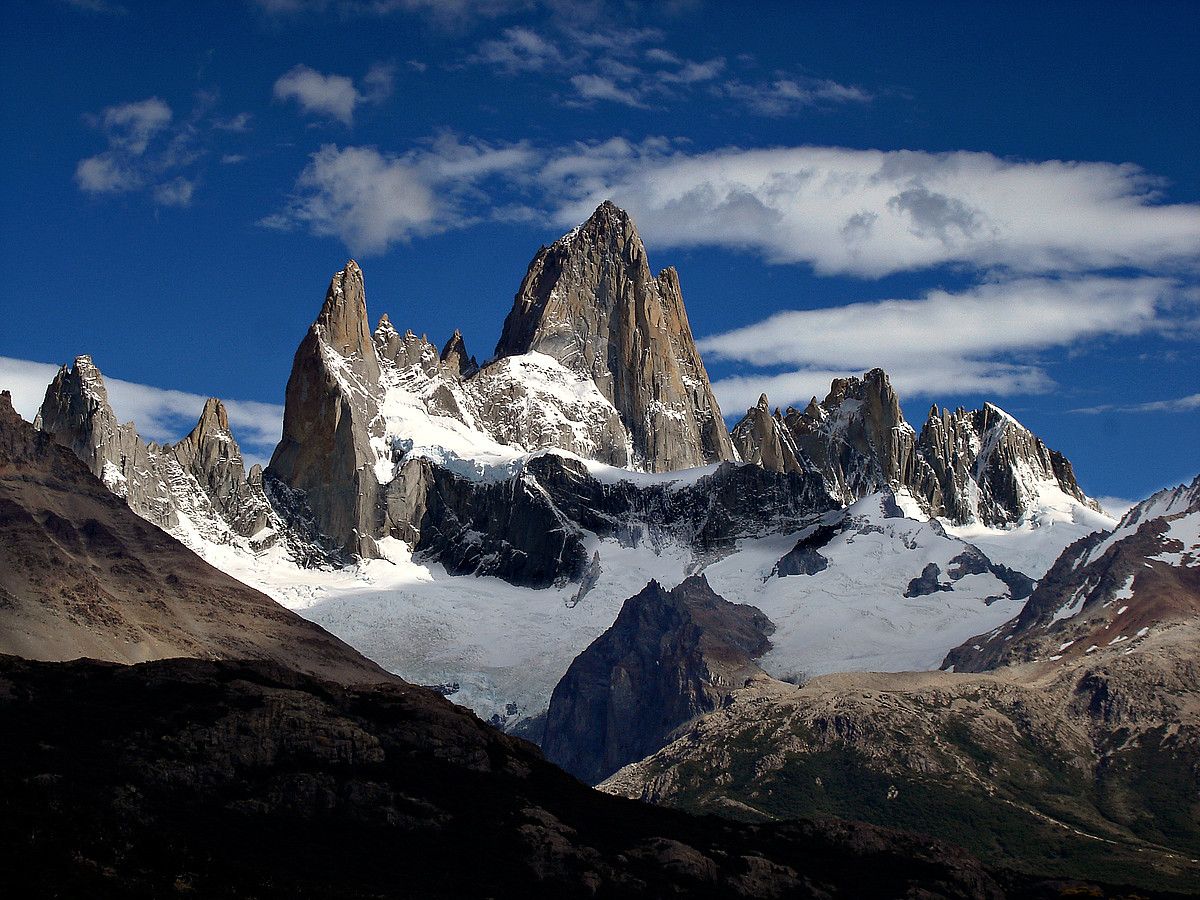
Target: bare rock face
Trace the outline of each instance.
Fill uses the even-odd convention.
[[[798,456],[794,440],[789,432],[784,426],[778,410],[771,415],[767,396],[764,392],[756,405],[748,410],[746,415],[735,427],[731,433],[732,442],[743,461],[759,465],[771,472],[803,472],[806,468]]]
[[[918,441],[918,450],[931,468],[935,481],[912,485],[916,496],[955,521],[978,521],[988,525],[1003,525],[1017,521],[1036,498],[1037,483],[1051,483],[1076,500],[1099,512],[1099,505],[1085,496],[1076,481],[1071,463],[1061,454],[1046,447],[1044,443],[1004,411],[989,403],[977,411],[932,409]]]
[[[242,542],[253,549],[262,549],[280,537],[281,523],[265,497],[259,472],[246,473],[239,447],[231,434],[226,410],[219,399],[209,399],[194,430],[174,446],[145,443],[132,423],[119,424],[108,401],[103,376],[87,355],[76,358],[73,370],[63,365],[48,389],[34,426],[52,435],[56,442],[72,450],[105,485],[145,519],[165,529],[181,533],[181,517],[206,539],[217,543]]]
[[[824,402],[813,399],[803,412],[790,407],[784,415],[770,413],[765,394],[732,431],[733,441],[743,459],[782,472],[820,471],[833,495],[847,505],[877,490],[906,490],[930,516],[943,516],[956,523],[978,522],[992,527],[1015,523],[1037,504],[1040,492],[1049,485],[1096,512],[1100,507],[1081,492],[1068,459],[1049,448],[1017,421],[991,403],[976,411],[933,409],[919,436],[903,417],[898,398],[886,373],[876,368],[859,377],[835,379]]]
[[[163,479],[144,476],[157,466],[150,459],[149,447],[139,439],[133,423],[118,423],[109,402],[101,373],[89,356],[78,356],[72,369],[62,365],[49,387],[34,424],[38,428],[52,435],[57,442],[70,449],[117,495],[123,497],[138,514],[165,529],[179,523]]]
[[[211,398],[206,402],[196,427],[182,440],[168,448],[185,472],[195,479],[205,495],[235,532],[247,538],[254,538],[268,531],[276,532],[280,524],[263,492],[260,470],[256,466],[247,474],[238,446],[230,430],[227,411],[219,399]],[[184,496],[191,496],[193,492],[184,492]]]
[[[820,405],[812,403],[802,414],[790,409],[785,419],[785,425],[799,449],[830,481],[833,493],[848,503],[886,487],[911,483],[922,464],[915,453],[916,434],[903,417],[897,396],[886,373],[874,368],[862,377],[835,379],[828,395]]]
[[[443,348],[440,357],[441,361],[453,375],[464,378],[470,378],[479,368],[478,363],[474,357],[468,355],[462,333],[456,329],[452,336]]]
[[[517,356],[533,352],[544,353],[574,371],[590,377],[618,412],[632,442],[636,464],[652,471],[669,471],[735,459],[734,451],[693,339],[680,292],[677,272],[669,268],[652,278],[643,243],[629,215],[606,200],[587,222],[538,252],[530,266],[506,321],[496,352],[497,357]]]
[[[381,532],[379,487],[374,468],[376,454],[371,445],[372,429],[377,429],[380,365],[367,317],[362,271],[352,259],[331,281],[320,314],[297,349],[286,390],[283,436],[264,475],[268,481],[281,481],[293,499],[298,492],[320,532],[354,554],[371,557],[378,555],[374,539]]]
[[[770,649],[768,637],[774,625],[755,607],[729,603],[714,592],[702,575],[690,577],[670,592],[654,581],[624,605],[614,625],[577,657],[554,691],[548,712],[543,747],[549,759],[588,783],[597,783],[625,764],[638,760],[662,747],[677,727],[718,707],[727,693],[761,671],[752,661]]]

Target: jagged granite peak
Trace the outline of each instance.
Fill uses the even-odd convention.
[[[326,344],[342,356],[347,358],[360,357],[368,374],[373,370],[377,378],[377,363],[368,351],[372,344],[372,337],[367,314],[363,273],[357,263],[352,259],[332,277],[324,303],[315,323],[323,332],[322,336]]]
[[[272,481],[285,486],[276,494],[306,506],[319,532],[350,553],[372,557],[377,555],[375,538],[381,532],[379,486],[374,469],[376,457],[370,438],[378,430],[380,362],[368,320],[362,271],[352,259],[331,280],[321,311],[296,351],[286,390],[283,435],[264,474],[270,491]],[[388,338],[394,331],[387,320],[379,325]]]
[[[859,377],[834,379],[828,396],[819,404],[814,397],[802,413],[790,407],[782,418],[768,415],[763,397],[732,430],[733,442],[744,459],[776,471],[799,472],[811,467],[822,474],[832,494],[848,504],[878,490],[906,491],[928,515],[945,517],[953,522],[1003,526],[1013,524],[1039,505],[1048,489],[1098,512],[1100,507],[1080,490],[1070,462],[997,406],[987,402],[980,410],[939,411],[934,405],[919,436],[904,419],[897,395],[885,371],[876,368]]]
[[[159,526],[168,529],[178,526],[178,518],[168,490],[163,479],[154,474],[157,465],[149,446],[140,439],[133,423],[119,423],[109,403],[102,375],[89,355],[76,356],[73,369],[62,365],[48,388],[34,423],[35,427],[53,436],[54,440],[69,449],[87,465],[90,471],[140,515]]]
[[[240,449],[231,432],[226,408],[218,398],[210,398],[206,402],[197,425],[184,439],[166,449],[175,457],[185,472],[195,478],[223,518],[237,534],[254,539],[258,550],[283,529],[264,494],[260,467],[254,466],[250,473],[246,472]]]
[[[764,392],[756,405],[748,410],[746,415],[731,431],[731,440],[743,461],[761,466],[769,471],[798,473],[806,471],[806,467],[797,454],[795,443],[790,433],[784,426],[778,411],[773,416],[769,411],[768,397]]]
[[[730,603],[714,592],[703,575],[695,575],[669,591],[653,579],[640,593],[625,602],[613,626],[577,657],[552,694],[542,746],[549,759],[588,783],[596,784],[622,766],[642,758],[664,746],[675,729],[718,706],[730,691],[762,671],[752,662],[771,648],[768,637],[775,627],[761,611],[752,606]]]
[[[77,357],[74,369],[61,368],[49,386],[34,425],[76,454],[98,478],[142,517],[188,541],[195,536],[217,543],[236,543],[243,537],[250,549],[262,549],[278,538],[282,526],[264,495],[261,480],[246,475],[240,450],[230,430],[227,411],[219,399],[208,399],[192,432],[176,444],[159,445],[141,440],[134,423],[118,424],[108,400],[102,375],[89,356]]]
[[[673,267],[651,276],[645,247],[629,215],[606,200],[587,221],[535,255],[515,299],[495,351],[500,358],[536,352],[546,354],[571,370],[591,378],[603,396],[616,408],[631,438],[637,465],[652,471],[672,471],[736,458],[693,338]]]
[[[456,377],[469,378],[479,370],[479,365],[475,358],[467,353],[464,339],[460,330],[456,329],[441,351],[440,359],[451,376]]]
[[[954,521],[977,521],[987,525],[1005,525],[1015,522],[1037,502],[1039,493],[1047,484],[1098,513],[1100,506],[1085,495],[1077,482],[1070,462],[1059,452],[1049,449],[1044,442],[998,406],[986,402],[980,410],[932,410],[918,439],[918,449],[930,467],[937,483],[914,487],[916,496]]]

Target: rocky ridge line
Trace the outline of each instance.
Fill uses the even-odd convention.
[[[742,457],[775,472],[820,472],[833,495],[846,505],[880,489],[905,490],[930,517],[944,517],[956,524],[979,523],[990,527],[1012,525],[1036,507],[1045,485],[1097,512],[1100,507],[1080,490],[1069,461],[992,403],[973,411],[932,409],[919,435],[904,419],[897,396],[886,373],[875,368],[861,376],[834,380],[825,401],[814,398],[804,410],[771,411],[765,393],[732,430],[733,441]]]

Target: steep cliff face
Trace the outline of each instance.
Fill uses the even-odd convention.
[[[1050,449],[1016,420],[989,402],[976,411],[932,409],[919,437],[905,419],[887,373],[875,368],[860,378],[835,379],[824,402],[813,399],[803,412],[793,408],[771,415],[765,394],[731,432],[741,457],[775,471],[819,471],[835,497],[847,504],[879,490],[903,491],[929,516],[944,517],[955,524],[1010,525],[1037,511],[1043,503],[1077,503],[1098,512],[1100,508],[1081,491],[1068,459]]]
[[[362,271],[353,260],[331,280],[322,309],[297,350],[286,390],[283,434],[264,477],[284,483],[292,494],[299,492],[320,532],[351,552],[366,556],[377,556],[375,538],[380,533],[379,486],[375,471],[376,454],[371,445],[372,430],[378,431],[380,364],[368,324]]]
[[[164,528],[178,526],[178,518],[163,479],[150,474],[157,466],[151,457],[148,446],[138,438],[134,423],[119,423],[109,403],[102,375],[89,356],[80,356],[75,359],[73,368],[62,366],[49,386],[34,425],[53,436],[56,441],[72,450],[109,489],[126,500],[138,514]]]
[[[731,440],[741,459],[748,463],[759,465],[771,472],[804,472],[807,467],[797,448],[792,434],[784,425],[778,410],[771,414],[767,396],[764,392],[755,407],[749,409],[746,415],[731,432]]]
[[[534,352],[547,355],[574,372],[587,376],[614,406],[631,438],[635,465],[653,471],[669,471],[733,459],[734,452],[691,332],[674,268],[652,277],[644,245],[629,215],[606,200],[587,222],[538,252],[530,266],[506,320],[496,351],[496,357],[518,356]]]
[[[1070,462],[997,406],[987,403],[977,411],[932,409],[918,441],[918,450],[933,472],[934,480],[910,485],[915,495],[941,514],[959,522],[975,521],[989,526],[1013,523],[1037,504],[1040,495],[1048,489],[1061,491],[1064,495],[1098,512],[1100,507],[1083,493],[1076,481]]]
[[[214,398],[207,400],[197,425],[189,435],[174,445],[147,443],[140,438],[133,423],[119,424],[108,401],[103,376],[88,356],[77,357],[73,370],[63,366],[49,387],[34,425],[74,452],[101,481],[145,519],[184,538],[238,544],[254,550],[264,549],[278,539],[283,525],[266,500],[258,467],[247,473],[237,444],[230,431],[227,413],[222,403]]]
[[[762,673],[752,661],[770,648],[771,621],[754,607],[728,603],[711,589],[703,576],[693,576],[669,591],[654,581],[625,603],[613,626],[577,657],[555,689],[548,712],[543,747],[549,759],[588,783],[597,783],[623,765],[646,756],[664,745],[671,731],[698,716],[716,708],[731,690],[742,685],[748,677]]]

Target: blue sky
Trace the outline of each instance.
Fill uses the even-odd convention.
[[[88,352],[115,385],[113,403],[149,437],[167,440],[185,432],[209,393],[235,402],[234,425],[251,456],[268,456],[293,352],[320,303],[330,275],[352,254],[365,268],[370,309],[441,343],[459,326],[472,352],[487,357],[531,255],[608,196],[635,215],[655,267],[677,266],[691,320],[726,414],[733,419],[764,390],[783,406],[825,392],[830,377],[881,365],[893,374],[909,419],[919,428],[929,406],[998,402],[1073,460],[1085,489],[1096,496],[1137,497],[1200,471],[1200,164],[1199,18],[1193,4],[840,4],[594,3],[583,0],[231,0],[183,5],[112,0],[32,0],[0,10],[8,43],[0,62],[6,130],[0,141],[0,253],[10,278],[0,331],[0,380],[30,412],[51,365]]]

